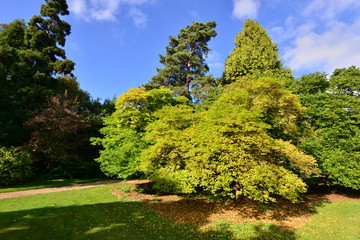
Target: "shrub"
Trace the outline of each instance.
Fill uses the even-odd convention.
[[[24,151],[19,148],[11,147],[10,148],[2,147],[0,150],[0,186],[3,187],[22,182],[28,179],[32,176],[32,171],[30,154]]]

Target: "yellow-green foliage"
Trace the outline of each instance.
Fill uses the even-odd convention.
[[[282,67],[282,63],[279,59],[279,55],[277,47],[271,40],[265,29],[260,26],[260,24],[252,20],[246,20],[242,31],[235,37],[235,46],[233,50],[226,61],[224,74],[226,83],[230,83],[236,81],[239,77],[257,74],[272,74],[285,77],[292,77],[291,70]]]
[[[104,118],[104,122],[105,126],[99,131],[103,134],[103,138],[92,138],[93,144],[103,146],[104,150],[100,151],[100,156],[96,161],[100,162],[100,166],[103,172],[109,176],[115,176],[119,178],[127,178],[136,176],[142,173],[138,169],[139,161],[138,157],[143,150],[149,145],[143,138],[146,125],[155,119],[153,113],[164,106],[169,105],[175,105],[181,103],[186,103],[188,100],[184,97],[174,98],[172,90],[163,88],[147,91],[143,88],[133,88],[119,97],[116,103],[116,111],[111,115]]]
[[[9,185],[19,183],[28,179],[33,174],[31,165],[32,161],[29,154],[25,151],[19,148],[9,147],[10,148],[2,147],[0,149],[0,187],[8,186]]]
[[[167,191],[188,193],[193,192],[199,187],[216,196],[233,197],[244,195],[255,200],[266,202],[275,200],[274,196],[279,195],[295,202],[300,194],[306,191],[306,185],[299,176],[307,177],[318,172],[314,158],[303,153],[294,145],[286,139],[297,135],[297,123],[302,113],[302,109],[297,98],[284,88],[282,82],[268,77],[241,79],[228,86],[218,100],[213,103],[207,111],[197,112],[191,107],[185,105],[167,106],[153,114],[158,119],[148,125],[146,139],[154,144],[142,152],[142,168],[152,174],[153,179],[157,182],[157,187]],[[280,126],[276,127],[277,134],[274,133],[274,122]],[[283,139],[275,136],[285,136]]]

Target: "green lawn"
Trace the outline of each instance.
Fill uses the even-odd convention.
[[[100,178],[97,178],[93,179],[63,179],[45,180],[41,180],[35,181],[25,184],[22,185],[5,188],[0,188],[0,193],[11,192],[19,191],[36,189],[47,188],[58,187],[75,185],[84,183],[88,183],[93,182],[106,180],[107,179]]]
[[[298,239],[325,240],[333,239],[335,240],[339,239],[356,240],[354,239],[360,240],[360,202],[333,202],[331,203],[326,203],[321,207],[317,207],[317,214],[313,216],[313,220],[301,228],[297,230],[297,234],[300,238]]]
[[[114,239],[156,239],[269,239],[357,239],[360,235],[360,202],[343,202],[324,204],[316,208],[317,213],[312,221],[295,231],[282,231],[272,225],[249,224],[245,225],[232,225],[224,223],[218,223],[210,230],[202,231],[197,227],[192,225],[173,222],[154,213],[137,202],[120,200],[114,197],[109,191],[114,186],[99,187],[38,195],[9,199],[0,200],[0,239]]]

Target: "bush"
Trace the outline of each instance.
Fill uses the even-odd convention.
[[[24,151],[19,148],[11,147],[10,148],[2,147],[0,150],[0,186],[3,187],[22,182],[28,179],[32,176],[32,168],[31,166],[32,162],[30,156],[30,154]]]

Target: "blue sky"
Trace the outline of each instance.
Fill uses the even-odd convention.
[[[360,0],[274,0],[270,1],[262,0],[68,0],[70,15],[64,19],[72,25],[72,33],[67,39],[66,47],[67,57],[76,63],[75,73],[82,89],[88,91],[92,97],[104,99],[113,97],[149,81],[156,73],[156,68],[161,66],[158,55],[165,53],[169,35],[177,35],[180,29],[196,21],[205,22],[215,20],[218,25],[216,29],[218,36],[210,41],[209,45],[212,50],[207,61],[215,78],[221,76],[225,60],[234,46],[234,37],[241,31],[244,20],[250,18],[258,21],[268,31],[274,42],[278,44],[281,57],[285,66],[291,67],[297,77],[304,73],[309,73],[318,71],[331,73],[335,68],[341,68],[353,65],[360,67]],[[0,23],[8,23],[17,18],[28,20],[34,15],[39,14],[40,6],[45,0],[1,0]]]

